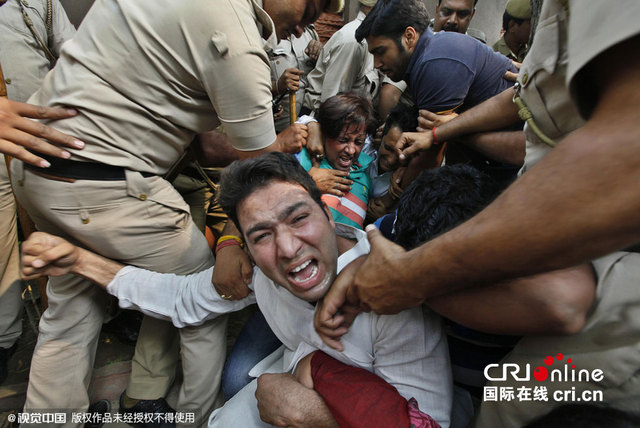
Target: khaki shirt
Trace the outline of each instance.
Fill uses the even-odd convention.
[[[640,14],[640,2],[633,0],[621,0],[616,3],[616,9],[626,11],[613,17],[606,2],[589,2],[585,0],[576,0],[566,1],[570,6],[571,14],[567,11],[560,0],[548,0],[544,2],[533,43],[520,70],[518,80],[522,86],[522,97],[533,114],[533,118],[545,135],[558,142],[571,132],[583,126],[594,106],[587,101],[591,92],[591,88],[578,88],[575,79],[576,74],[591,60],[611,46],[640,32],[640,24],[637,19]],[[527,170],[544,156],[552,148],[542,142],[525,124],[527,147],[523,171]],[[607,29],[596,33],[594,28]]]
[[[79,116],[52,123],[57,129],[82,139],[88,144],[83,151],[72,151],[72,159],[93,161],[120,166],[137,171],[162,174],[169,168],[190,143],[194,135],[214,129],[221,123],[237,150],[257,150],[268,146],[276,140],[272,116],[269,65],[262,34],[270,34],[268,42],[274,47],[276,41],[272,22],[256,0],[230,0],[213,2],[206,0],[140,0],[132,1],[98,0],[92,7],[75,37],[63,47],[57,66],[47,77],[41,89],[29,100],[34,103],[48,105],[66,105],[78,108]]]
[[[51,68],[51,64],[45,53],[25,22],[22,13],[18,0],[8,0],[4,5],[0,6],[0,64],[4,75],[8,98],[18,101],[24,102],[39,88],[42,81]],[[47,0],[29,0],[28,5],[23,7],[30,18],[38,35],[54,55],[59,55],[62,44],[75,34],[75,30],[58,0],[52,0],[52,26],[49,38],[45,22],[47,4]]]
[[[640,276],[640,255],[636,253],[617,252],[594,261],[593,266],[597,277],[596,298],[585,325],[579,333],[572,335],[533,335],[522,338],[511,353],[502,360],[501,364],[508,363],[517,364],[520,369],[519,376],[523,376],[526,364],[530,365],[530,381],[517,381],[508,375],[507,380],[488,383],[488,387],[511,388],[516,396],[521,387],[531,392],[527,401],[526,395],[520,395],[521,399],[483,400],[475,427],[519,427],[563,404],[576,404],[571,394],[581,401],[594,398],[592,391],[602,393],[603,400],[586,403],[598,405],[607,404],[616,408],[638,412],[640,408],[640,290],[637,283]],[[591,374],[595,370],[602,370],[603,378],[599,380],[584,376],[578,381],[577,374],[584,369]],[[539,382],[533,376],[534,370],[541,366],[548,370],[549,378]],[[547,393],[547,400],[533,399],[533,389],[544,387]],[[553,369],[561,369],[561,377],[551,381]],[[576,379],[564,377],[565,365],[569,374],[575,371]],[[489,372],[494,376],[502,375],[502,366]],[[545,356],[554,357],[552,366],[545,365]],[[562,354],[562,360],[557,359],[558,352]],[[563,392],[569,391],[568,399]]]
[[[307,26],[301,37],[297,38],[293,36],[280,42],[275,49],[269,51],[271,74],[271,80],[277,81],[287,68],[298,68],[306,73],[300,78],[300,88],[296,93],[297,112],[300,111],[308,83],[307,76],[314,67],[315,63],[310,57],[305,54],[305,50],[310,41],[319,39],[313,26]],[[289,126],[289,96],[285,95],[280,102],[283,108],[283,112],[281,117],[275,121],[276,127],[276,131],[280,132],[284,129]]]
[[[324,46],[314,69],[308,76],[309,86],[306,93],[303,105],[313,111],[317,111],[321,103],[327,99],[341,92],[352,92],[370,99],[375,100],[380,88],[380,75],[374,67],[373,56],[368,51],[366,40],[359,44],[355,38],[355,33],[366,15],[360,11],[356,19],[345,25],[330,38]]]
[[[517,53],[515,53],[509,48],[502,36],[492,47],[494,51],[498,52],[512,60],[522,63],[528,51],[528,45],[524,45],[519,49]]]
[[[556,358],[548,370],[558,369],[572,371],[601,369],[605,378],[601,380],[552,382],[548,380],[516,381],[509,376],[507,381],[497,381],[487,385],[494,387],[511,387],[516,397],[512,399],[484,400],[475,423],[476,427],[521,426],[561,405],[575,403],[571,396],[556,395],[560,400],[554,398],[555,391],[576,393],[572,396],[584,401],[583,391],[603,391],[604,403],[617,408],[640,411],[640,292],[640,254],[617,252],[592,262],[597,278],[596,299],[583,329],[578,334],[567,336],[532,336],[523,338],[514,349],[501,363],[513,363],[519,365],[521,377],[526,364],[530,364],[532,377],[537,366],[547,368],[544,358],[562,353],[565,358],[560,361]],[[640,3],[635,0],[619,0],[615,8],[625,12],[612,17],[610,11],[611,5],[605,2],[588,2],[584,0],[569,0],[567,10],[560,0],[545,0],[533,44],[521,68],[518,79],[522,86],[522,97],[532,112],[535,121],[546,135],[559,142],[568,134],[584,125],[594,107],[590,100],[590,88],[578,87],[575,76],[588,62],[612,46],[640,32]],[[527,149],[524,170],[528,169],[551,150],[526,125]],[[533,399],[533,394],[517,397],[519,387],[531,388],[545,386],[548,400]],[[594,28],[607,29],[595,34]],[[567,358],[572,358],[572,363],[567,364]],[[587,404],[604,404],[596,401]]]

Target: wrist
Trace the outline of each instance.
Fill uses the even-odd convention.
[[[215,249],[215,255],[223,248],[233,246],[237,246],[241,249],[245,246],[241,238],[233,235],[222,235],[218,240]]]
[[[433,127],[431,130],[432,136],[432,145],[439,145],[440,143],[436,135],[436,131],[437,127]]]

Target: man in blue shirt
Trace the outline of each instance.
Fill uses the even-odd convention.
[[[374,66],[394,81],[405,80],[417,106],[421,109],[437,113],[461,112],[511,87],[514,83],[504,77],[517,72],[512,62],[471,37],[453,32],[433,33],[428,27],[429,17],[424,5],[418,0],[390,0],[379,2],[364,20],[355,35],[359,41],[366,38],[370,51],[374,56]],[[503,165],[491,164],[487,170],[487,163],[491,157],[490,153],[470,142],[465,141],[465,148],[469,147],[481,153],[468,153],[479,167],[494,175],[496,166],[501,171]],[[524,154],[524,138],[514,138],[509,144],[520,145]],[[509,168],[508,175],[515,178],[516,168]],[[498,175],[502,178],[502,170]]]

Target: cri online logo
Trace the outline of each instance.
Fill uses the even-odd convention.
[[[552,382],[587,382],[594,381],[599,382],[603,380],[604,376],[602,370],[598,369],[590,370],[584,369],[576,370],[571,358],[564,359],[563,353],[558,353],[555,357],[547,356],[544,359],[544,364],[550,368],[540,365],[533,370],[533,376],[535,380],[542,382],[548,379]],[[526,364],[522,374],[520,365],[515,363],[506,363],[502,364],[490,364],[485,367],[484,374],[486,379],[492,381],[506,381],[509,375],[514,379],[518,381],[529,381],[531,378],[531,373],[530,364]],[[558,368],[550,369],[556,360],[560,362],[564,360],[565,364]],[[496,370],[502,366],[502,371]]]

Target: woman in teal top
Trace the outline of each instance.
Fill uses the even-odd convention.
[[[350,191],[341,196],[323,194],[323,200],[330,208],[334,221],[362,229],[372,188],[372,182],[366,167],[374,160],[362,151],[367,134],[371,135],[375,132],[376,122],[374,111],[369,100],[351,93],[334,95],[324,101],[319,108],[317,118],[322,134],[324,151],[325,155],[318,168],[325,169],[335,169],[349,172],[348,178],[353,181]],[[309,172],[313,165],[309,154],[304,148],[297,156],[302,166]],[[304,123],[314,119],[303,117],[299,120]]]

